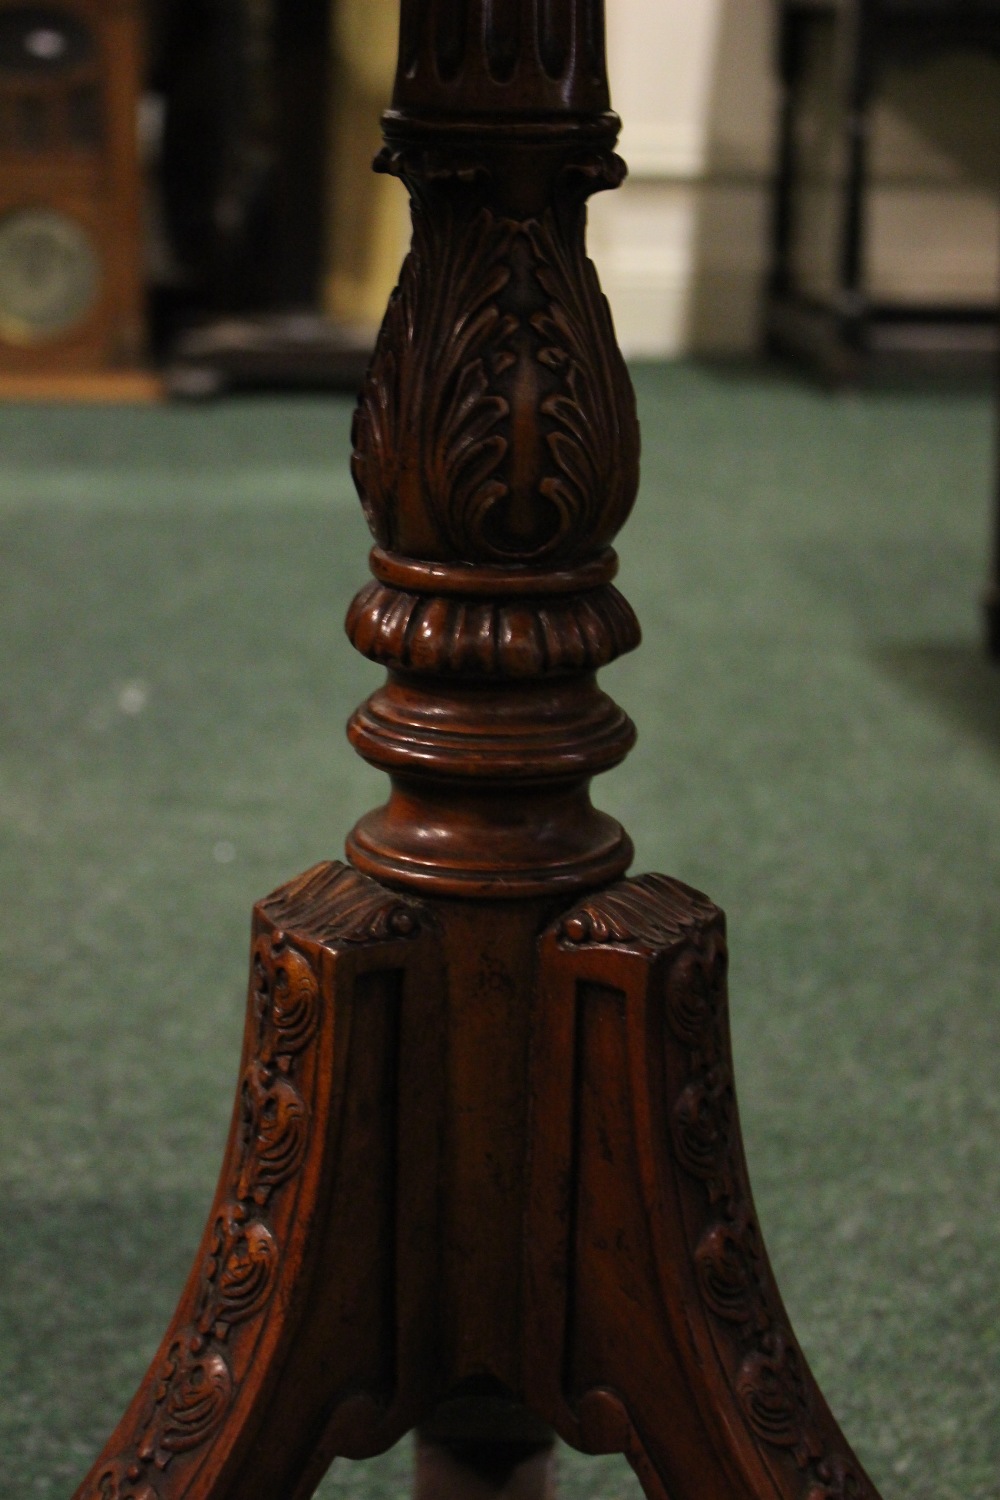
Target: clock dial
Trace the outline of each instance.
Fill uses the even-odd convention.
[[[33,344],[61,336],[82,320],[95,304],[99,293],[101,278],[100,260],[90,237],[78,223],[67,215],[51,209],[27,209],[13,212],[0,219],[0,335],[12,344]]]

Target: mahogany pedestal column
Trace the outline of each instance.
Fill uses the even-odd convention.
[[[600,0],[403,0],[399,72],[378,167],[404,180],[413,200],[414,242],[389,309],[356,417],[354,474],[377,545],[347,626],[355,647],[388,668],[387,681],[350,721],[355,748],[391,776],[391,798],[350,834],[347,863],[321,864],[256,907],[246,1038],[229,1144],[207,1231],[173,1322],[137,1396],[80,1490],[77,1500],[306,1500],[334,1456],[373,1456],[417,1428],[419,1496],[543,1495],[550,1486],[552,1433],[587,1453],[624,1451],[651,1500],[870,1500],[875,1494],[815,1386],[781,1305],[755,1219],[741,1146],[727,1033],[724,918],[707,898],[662,875],[623,879],[632,854],[628,835],[589,801],[590,777],[620,761],[633,744],[634,726],[596,684],[596,670],[639,642],[635,616],[615,587],[612,542],[635,497],[639,450],[633,395],[584,241],[586,197],[623,177],[608,106]]]

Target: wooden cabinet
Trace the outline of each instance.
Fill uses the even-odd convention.
[[[141,69],[140,23],[136,6],[127,0],[64,0],[42,5],[5,2],[0,4],[0,395],[65,388],[67,395],[84,389],[88,380],[103,380],[109,393],[141,389],[145,336],[137,114]]]

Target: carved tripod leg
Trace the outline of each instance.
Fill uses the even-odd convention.
[[[542,939],[542,981],[534,1062],[537,1090],[528,1246],[532,1317],[539,1347],[562,1351],[555,1361],[528,1360],[536,1378],[528,1398],[571,1444],[588,1451],[625,1451],[652,1500],[871,1500],[877,1494],[837,1427],[791,1331],[756,1224],[734,1095],[726,1000],[724,919],[705,897],[665,877],[647,876],[611,887],[564,916]]]
[[[437,961],[424,910],[340,864],[326,864],[280,890],[255,908],[247,1023],[238,1092],[224,1165],[204,1238],[175,1316],[139,1392],[75,1497],[79,1500],[289,1500],[309,1494],[335,1454],[360,1457],[388,1448],[422,1416],[419,1376],[434,1278],[431,1201],[436,1177],[433,1118],[418,1153],[398,1127],[401,1118],[434,1106],[421,1098],[421,1054],[436,1034]]]

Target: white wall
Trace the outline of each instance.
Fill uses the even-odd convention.
[[[631,175],[623,189],[592,201],[590,245],[612,304],[623,348],[631,355],[671,355],[709,341],[703,283],[706,275],[718,284],[707,321],[718,325],[714,341],[741,347],[754,341],[775,98],[771,79],[772,0],[607,0],[609,63],[614,107],[624,118],[621,148]]]

